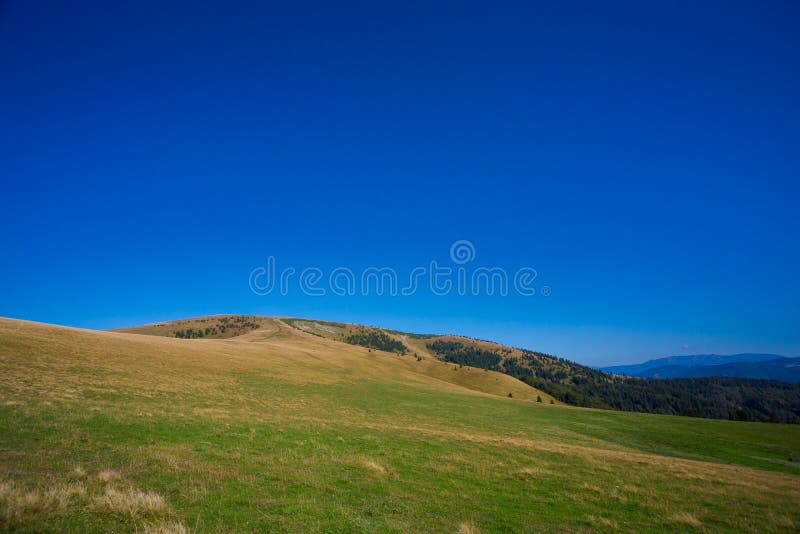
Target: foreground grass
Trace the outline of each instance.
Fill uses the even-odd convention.
[[[800,471],[785,460],[800,451],[800,427],[719,421],[578,409],[488,395],[430,375],[416,361],[372,353],[280,330],[254,341],[190,341],[74,331],[0,320],[0,530],[39,531],[290,531],[483,532],[508,531],[794,531],[800,526]]]

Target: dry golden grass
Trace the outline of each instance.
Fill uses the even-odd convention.
[[[98,480],[102,483],[110,483],[115,481],[121,478],[121,475],[117,471],[110,469],[105,470],[101,471],[96,475]]]
[[[428,350],[425,340],[384,332],[390,337],[400,340],[412,351],[404,357],[399,357],[395,354],[349,345],[334,339],[336,332],[328,331],[332,328],[314,321],[295,321],[296,328],[289,326],[278,318],[262,317],[253,317],[249,319],[260,324],[260,328],[234,338],[236,342],[281,344],[277,343],[281,338],[294,345],[299,339],[304,344],[313,343],[321,345],[334,354],[342,352],[372,356],[374,355],[399,359],[407,368],[415,373],[440,380],[451,385],[457,385],[475,391],[505,397],[510,393],[517,399],[534,401],[541,397],[543,404],[561,404],[551,396],[503,373],[450,364],[446,365]],[[176,329],[193,328],[201,328],[216,324],[219,318],[228,316],[213,316],[187,319],[174,322],[154,324],[116,330],[115,332],[143,334],[154,336],[167,336]],[[362,327],[355,325],[343,324],[343,329],[348,330]],[[412,354],[419,355],[423,359],[419,362]],[[214,341],[211,339],[190,340],[191,341]],[[379,367],[386,362],[378,362]]]
[[[545,476],[551,476],[553,473],[540,466],[534,467],[525,467],[517,471],[514,475],[515,478],[521,480],[534,480],[538,477]]]
[[[698,519],[692,514],[686,511],[681,511],[674,514],[671,518],[672,522],[676,524],[688,526],[694,528],[698,528],[702,527],[702,522]]]
[[[113,513],[134,518],[165,514],[167,510],[166,504],[164,498],[156,493],[132,489],[121,491],[109,486],[104,493],[95,497],[94,502],[95,508],[100,511]]]
[[[619,530],[618,523],[608,518],[592,515],[587,516],[587,518],[590,523],[600,526],[607,529]]]
[[[80,466],[76,466],[72,472],[72,476],[74,479],[81,480],[85,479],[87,476],[87,472]]]
[[[459,527],[458,534],[480,534],[480,530],[471,523],[462,523]]]
[[[102,487],[98,477],[93,486],[83,481],[59,483],[49,487],[25,488],[13,482],[0,482],[0,530],[12,530],[21,526],[36,525],[43,520],[66,515],[82,509],[89,508],[96,512],[114,514],[133,520],[167,515],[168,511],[165,501],[159,494],[135,489],[118,490],[110,486]],[[180,523],[169,522],[146,524],[144,531],[149,532],[187,532]]]
[[[233,339],[201,339],[189,340],[114,332],[99,332],[0,318],[0,362],[5,372],[0,378],[0,402],[18,403],[34,394],[41,399],[56,402],[79,401],[89,395],[117,394],[137,388],[137,396],[155,398],[164,394],[184,394],[193,386],[219,390],[231,384],[230,372],[238,369],[274,378],[282,382],[327,384],[350,379],[350,370],[357,369],[359,379],[391,377],[396,380],[417,382],[431,388],[503,396],[512,391],[515,399],[534,400],[538,394],[547,400],[551,397],[507,375],[467,367],[454,371],[454,366],[428,359],[420,362],[410,356],[403,357],[337,342],[294,329],[277,319],[262,318],[263,325],[261,329]],[[38,373],[35,381],[30,379],[31,373]]]
[[[142,534],[187,534],[189,531],[181,522],[173,522],[146,523],[143,527],[141,531]]]
[[[361,463],[368,471],[378,476],[382,476],[387,474],[387,469],[375,460],[368,459],[364,459]]]
[[[86,494],[86,487],[81,483],[61,484],[45,489],[34,489],[30,490],[22,488],[11,482],[0,482],[0,526],[11,526],[35,521],[39,517],[51,514],[62,514],[67,511],[72,501],[83,498]]]

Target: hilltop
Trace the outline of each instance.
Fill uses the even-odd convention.
[[[257,329],[275,323],[271,318],[247,315],[214,315],[212,316],[200,317],[170,321],[117,329],[111,331],[180,338],[187,339],[225,339],[240,336]]]
[[[404,358],[394,358],[388,361],[399,363],[420,377],[431,378],[478,392],[531,400],[541,398],[543,402],[555,402],[552,396],[508,375],[495,371],[487,373],[482,370],[454,365],[446,365],[425,351],[421,356],[412,358],[410,350],[392,334],[377,328],[339,323],[246,315],[216,315],[171,321],[114,330],[113,332],[209,341],[235,338],[237,341],[255,344],[244,350],[259,349],[279,339],[288,339],[298,346],[321,344],[329,349],[334,356],[343,353],[351,354],[352,350],[346,345],[356,345],[362,348],[355,354],[366,352],[378,356],[409,356]],[[370,360],[371,371],[378,373],[387,360]],[[388,375],[395,374],[395,369],[385,370]]]
[[[507,375],[438,359],[426,346],[442,339],[384,332],[407,347],[405,353],[351,345],[332,338],[342,335],[366,345],[385,342],[368,327],[319,325],[315,334],[276,318],[241,319],[243,334],[224,338],[179,338],[175,332],[216,327],[220,337],[222,318],[201,318],[146,329],[169,336],[83,330],[0,318],[0,530],[46,531],[231,532],[427,531],[432,532],[556,531],[791,530],[800,523],[800,470],[792,460],[800,450],[800,426],[695,419],[588,409],[535,401],[545,394]]]

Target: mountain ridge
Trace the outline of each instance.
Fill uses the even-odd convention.
[[[638,364],[602,367],[600,370],[618,375],[643,378],[665,379],[684,378],[725,377],[776,380],[795,384],[800,383],[800,358],[792,358],[774,354],[745,353],[730,355],[697,355],[670,357],[651,360]]]

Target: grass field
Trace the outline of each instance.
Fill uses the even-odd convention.
[[[277,319],[262,319],[260,328],[230,339],[184,339],[116,332],[95,332],[0,318],[0,531],[293,532],[383,531],[387,532],[628,531],[796,531],[800,526],[800,470],[788,458],[800,455],[800,426],[735,422],[582,409],[549,403],[549,397],[506,375],[356,347],[294,329]]]

